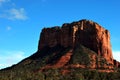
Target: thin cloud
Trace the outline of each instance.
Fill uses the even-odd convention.
[[[120,62],[120,51],[113,51],[113,58]]]
[[[16,9],[17,8],[13,8],[9,10],[7,10],[1,15],[0,16],[0,17],[5,18],[11,20],[26,20],[27,19],[26,12],[24,8]]]
[[[25,53],[22,51],[0,51],[0,69],[11,66],[14,64],[18,63],[20,61],[25,58]]]
[[[2,8],[0,12],[0,18],[3,18],[11,20],[24,20],[28,19],[27,14],[26,16],[26,12],[24,8],[15,8],[18,6],[10,0],[0,0],[0,6],[2,6]],[[4,7],[6,6],[9,6],[9,8]],[[3,6],[3,4],[4,4],[4,5]]]
[[[0,0],[0,6],[4,3],[11,1],[9,0]]]

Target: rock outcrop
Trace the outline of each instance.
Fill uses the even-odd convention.
[[[113,65],[119,68],[120,68],[120,62],[117,61],[115,59],[113,63],[115,64]]]
[[[79,44],[80,44],[92,50],[97,53],[97,55],[101,56],[106,59],[108,63],[106,64],[114,64],[113,61],[112,51],[110,41],[110,35],[109,31],[105,29],[98,24],[94,22],[87,20],[79,20],[81,21],[70,23],[66,23],[61,26],[63,27],[59,27],[45,28],[42,30],[39,42],[38,50],[43,50],[41,49],[47,46],[52,47],[53,47],[57,45],[60,45],[64,47],[73,47],[73,48],[77,46]]]

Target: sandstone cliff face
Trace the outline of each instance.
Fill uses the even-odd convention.
[[[63,24],[62,27],[45,28],[42,30],[40,39],[39,43],[38,50],[40,50],[46,46],[53,47],[57,45],[60,45],[64,47],[75,47],[79,44],[81,44],[86,47],[89,48],[94,51],[100,56],[104,57],[108,62],[108,64],[113,64],[113,59],[111,47],[110,40],[110,35],[109,31],[105,29],[98,24],[94,22],[87,20],[79,20],[81,21],[71,23]]]

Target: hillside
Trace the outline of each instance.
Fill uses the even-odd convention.
[[[29,57],[28,57],[20,62],[19,63],[7,68],[0,70],[0,80],[90,80],[90,79],[94,80],[98,79],[99,80],[119,80],[120,78],[120,72],[119,67],[120,69],[120,63],[117,61],[113,59],[111,46],[110,41],[110,35],[109,31],[100,26],[98,23],[92,21],[86,20],[81,20],[79,21],[70,23],[66,23],[64,24],[60,27],[44,28],[41,33],[39,42],[38,47],[38,51]]]

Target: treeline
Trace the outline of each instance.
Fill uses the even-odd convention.
[[[0,74],[0,80],[120,80],[120,72],[116,72],[112,73],[113,72],[109,73],[103,72],[99,72],[96,70],[91,71],[86,69],[87,70],[83,69],[71,69],[67,70],[70,72],[63,74],[62,75],[61,69],[50,69],[48,70],[47,70],[44,72],[39,71],[35,72],[27,70],[21,71],[22,70],[13,71],[15,70],[10,70],[6,72],[7,71],[1,71]]]

